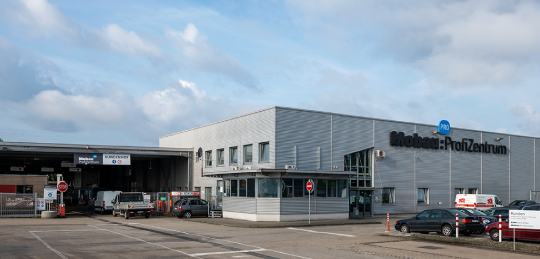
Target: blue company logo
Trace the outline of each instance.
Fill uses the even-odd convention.
[[[117,161],[116,160],[112,160],[112,163],[115,164],[116,164]]]
[[[448,134],[450,131],[450,124],[449,122],[445,120],[441,120],[439,123],[438,128],[438,132],[441,134]]]
[[[97,158],[97,155],[93,155],[93,158]]]

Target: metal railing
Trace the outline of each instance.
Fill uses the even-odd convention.
[[[40,215],[41,211],[36,210],[35,201],[36,203],[36,198],[41,198],[44,196],[41,194],[24,194],[4,193],[0,193],[0,217],[37,217]]]
[[[148,192],[144,194],[146,195],[150,195],[150,201],[154,206],[154,210],[156,211],[160,211],[166,213],[170,212],[170,194],[167,192]]]

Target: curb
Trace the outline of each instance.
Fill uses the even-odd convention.
[[[244,228],[279,228],[296,227],[300,227],[323,226],[330,226],[347,225],[351,225],[374,224],[382,224],[379,222],[362,222],[352,223],[348,222],[340,223],[334,223],[312,224],[294,224],[272,225],[251,225],[233,224],[216,222],[208,221],[190,221],[192,222],[209,224],[216,225],[231,227]]]

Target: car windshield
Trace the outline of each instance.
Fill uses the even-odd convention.
[[[472,209],[460,209],[460,211],[463,211],[467,213],[468,214],[476,216],[487,216],[486,214],[480,211]]]
[[[524,200],[517,200],[512,202],[508,205],[511,206],[520,206],[526,204],[526,201]]]
[[[132,202],[143,201],[143,195],[139,193],[135,193],[131,194],[121,194],[119,198],[120,202]]]
[[[450,209],[452,210],[447,210],[450,214],[454,215],[458,214],[461,217],[465,217],[469,216],[468,214],[459,210],[455,209]]]

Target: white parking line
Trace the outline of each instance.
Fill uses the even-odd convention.
[[[340,236],[351,237],[355,237],[357,236],[351,235],[343,234],[327,232],[323,232],[315,231],[311,230],[303,229],[289,227],[286,229],[297,230],[304,231],[313,233],[324,234],[335,235]]]
[[[41,242],[49,249],[55,253],[60,257],[63,259],[67,259],[68,258],[63,255],[58,251],[54,249],[50,246],[44,241],[35,234],[36,233],[30,232],[30,234],[31,234],[35,237]]]
[[[51,230],[35,231],[28,231],[32,233],[43,232],[69,232],[86,231],[103,231],[100,229],[78,229],[76,230]]]
[[[109,230],[105,229],[101,229],[101,230],[107,231],[113,233],[124,236],[125,237],[149,244],[161,247],[175,252],[181,253],[188,256],[198,258],[200,257],[190,255],[182,251],[173,249],[159,244],[150,242],[137,238],[129,236],[124,234]],[[90,225],[88,225],[98,229],[100,228]]]
[[[182,233],[188,235],[193,235],[203,237],[209,239],[217,240],[225,242],[232,243],[244,246],[251,247],[258,249],[264,249],[267,251],[273,252],[299,258],[305,259],[309,259],[311,258],[296,255],[283,252],[275,250],[267,249],[260,247],[252,245],[249,245],[233,241],[222,239],[214,238],[206,236],[189,233],[172,229],[165,228],[144,224],[139,224],[142,226],[146,226],[170,231]]]
[[[234,251],[216,252],[203,253],[189,254],[192,256],[198,256],[215,255],[223,254],[240,253],[256,252],[269,251],[266,249],[257,249],[253,250],[246,250]]]

